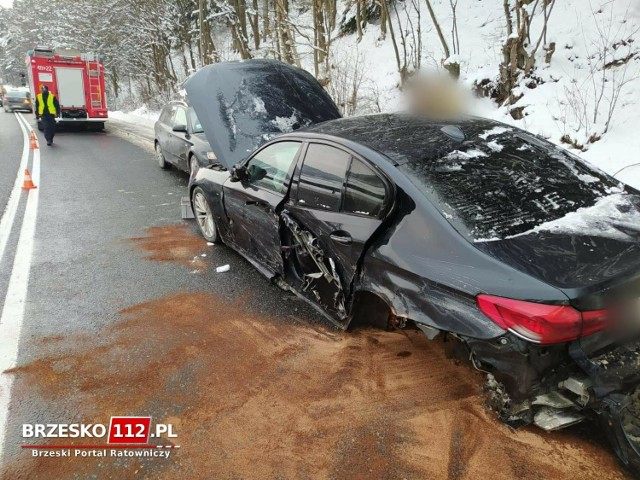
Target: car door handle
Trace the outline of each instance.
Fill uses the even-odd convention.
[[[245,203],[245,205],[249,206],[251,205],[260,207],[265,206],[266,206],[267,203],[263,201],[257,200],[247,200]]]
[[[351,235],[347,232],[343,231],[336,231],[330,234],[331,241],[332,240],[341,244],[348,245],[352,243],[352,239]]]

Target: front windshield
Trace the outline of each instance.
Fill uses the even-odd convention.
[[[10,98],[27,98],[28,92],[24,91],[11,91],[6,95]]]
[[[204,131],[200,122],[193,108],[189,108],[189,114],[192,127],[192,130],[194,134],[201,133],[205,132]]]

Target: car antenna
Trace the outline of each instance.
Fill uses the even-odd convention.
[[[466,138],[465,134],[459,126],[453,125],[447,125],[441,128],[442,132],[454,141],[459,143],[463,142]]]

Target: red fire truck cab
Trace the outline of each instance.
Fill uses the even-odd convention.
[[[35,110],[35,99],[43,85],[47,85],[50,91],[56,95],[60,104],[59,123],[63,124],[78,123],[98,129],[102,129],[108,116],[106,101],[104,68],[101,57],[90,53],[83,53],[73,50],[58,50],[50,48],[37,47],[27,53],[26,59],[29,87],[32,93],[34,114],[38,114]],[[39,123],[38,128],[42,129]]]

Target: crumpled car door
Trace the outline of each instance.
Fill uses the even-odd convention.
[[[328,145],[310,144],[295,189],[295,198],[291,198],[282,214],[283,221],[290,234],[292,251],[288,256],[293,272],[298,275],[298,289],[308,298],[319,304],[343,327],[347,322],[351,285],[359,267],[359,262],[368,245],[369,240],[381,226],[389,205],[390,189],[386,182],[364,161],[352,157],[349,153]],[[289,275],[288,281],[295,284],[295,280]]]

